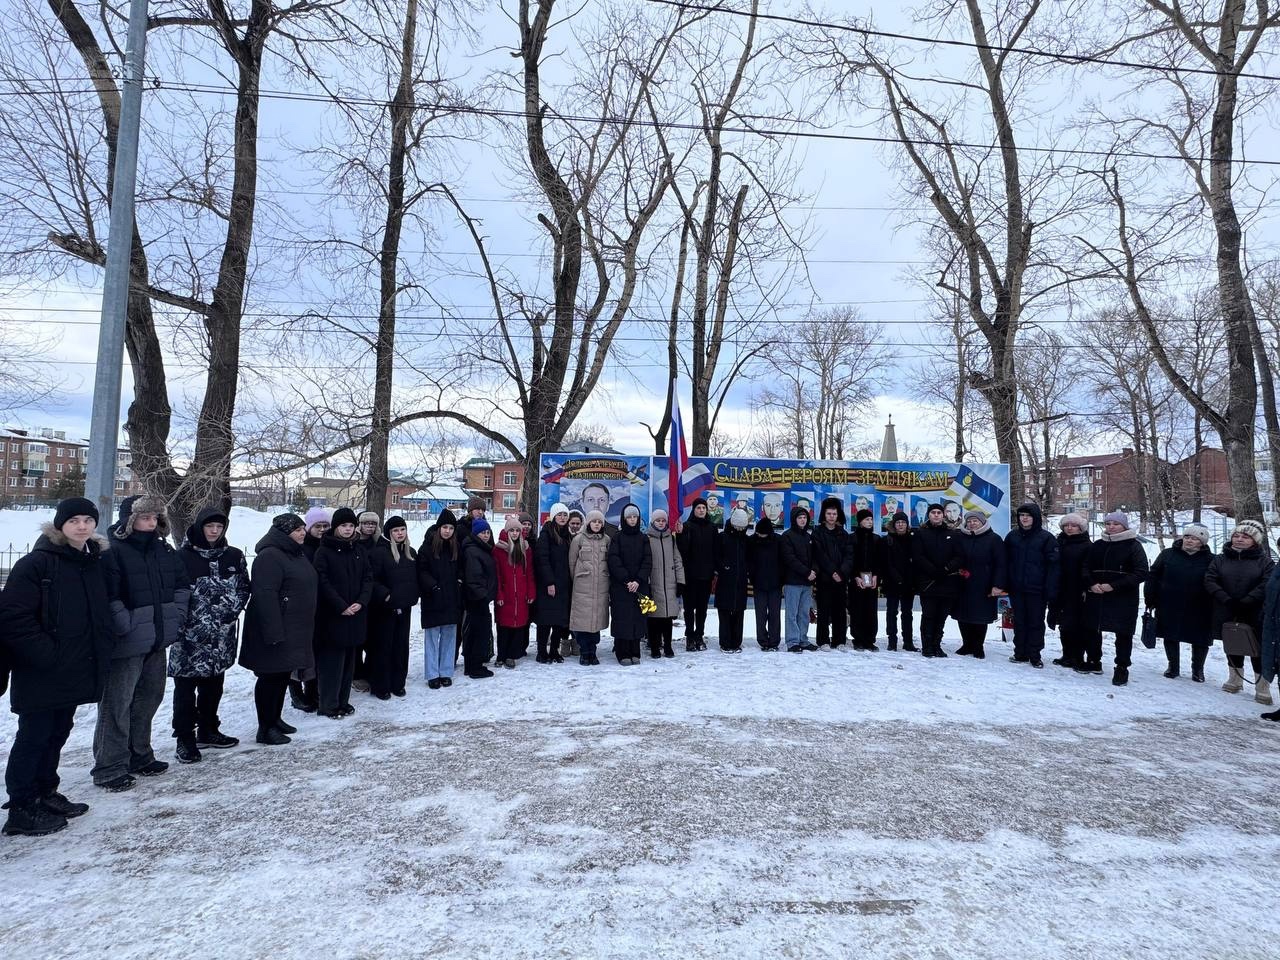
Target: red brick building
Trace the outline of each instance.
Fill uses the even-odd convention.
[[[1126,448],[1119,453],[1114,453],[1058,458],[1051,468],[1050,487],[1053,499],[1047,506],[1048,513],[1080,512],[1090,516],[1123,507],[1135,509],[1139,501],[1140,480],[1139,461],[1132,449]],[[1035,489],[1041,486],[1037,479],[1034,483]]]
[[[496,461],[484,458],[472,458],[462,465],[463,478],[462,486],[470,496],[476,496],[485,500],[488,511],[499,512],[524,509],[522,502],[522,490],[525,472],[523,463],[508,461]]]
[[[31,430],[15,428],[0,429],[0,444],[3,448],[3,459],[0,463],[0,497],[8,502],[33,503],[54,500],[60,482],[69,475],[79,475],[82,480],[88,457],[88,441],[67,438],[65,431],[42,428]],[[126,448],[117,451],[115,495],[120,498],[143,492],[130,467],[130,454]]]

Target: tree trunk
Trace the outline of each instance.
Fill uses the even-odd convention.
[[[399,81],[390,110],[391,132],[388,161],[387,204],[379,261],[380,302],[375,350],[375,377],[365,501],[367,510],[382,514],[386,511],[389,480],[388,452],[391,427],[395,340],[399,286],[399,252],[405,212],[405,170],[408,127],[414,112],[413,70],[418,0],[407,0],[402,37]]]

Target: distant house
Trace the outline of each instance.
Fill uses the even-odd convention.
[[[456,485],[431,485],[408,492],[401,499],[403,513],[407,519],[423,518],[438,515],[443,509],[449,509],[459,514],[464,511],[469,495],[467,491]]]
[[[9,502],[33,503],[52,499],[54,490],[65,475],[84,471],[87,466],[89,446],[88,440],[69,438],[65,431],[47,428],[25,429],[9,427],[0,429],[0,497]],[[131,455],[128,448],[117,449],[115,487],[115,497],[121,498],[144,493],[141,483],[131,468]]]
[[[1140,460],[1131,448],[1125,448],[1120,452],[1058,458],[1051,464],[1050,472],[1051,503],[1046,506],[1049,513],[1079,512],[1091,517],[1120,507],[1135,508],[1139,501],[1140,481]],[[1036,477],[1033,484],[1037,488],[1043,486],[1040,478]]]
[[[331,508],[346,507],[361,511],[365,503],[365,477],[355,477],[310,477],[303,480],[302,487],[307,497],[309,507],[316,506]],[[394,480],[388,484],[386,500],[383,512],[384,516],[400,510],[402,498],[417,489],[417,485],[399,480]]]
[[[1196,487],[1195,474],[1198,465],[1201,504],[1229,516],[1235,516],[1235,505],[1228,472],[1226,455],[1220,448],[1202,447],[1198,452],[1172,465],[1172,473],[1176,506],[1181,509],[1188,509],[1194,504]],[[1276,494],[1275,479],[1272,474],[1268,452],[1264,450],[1256,453],[1254,467],[1264,511],[1269,515],[1273,514]]]
[[[497,461],[486,458],[472,458],[463,464],[463,487],[468,494],[483,499],[489,511],[508,511],[522,508],[521,495],[525,475],[524,464],[512,461]]]

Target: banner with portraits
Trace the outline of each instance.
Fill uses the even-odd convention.
[[[722,526],[734,508],[744,509],[751,525],[765,516],[777,527],[789,526],[792,510],[799,507],[815,514],[824,498],[840,498],[850,527],[858,510],[871,509],[878,531],[887,530],[895,514],[902,511],[913,528],[923,525],[929,504],[942,503],[946,522],[957,527],[968,509],[980,511],[990,519],[993,530],[1003,535],[1010,530],[1009,468],[1002,464],[900,463],[693,457],[689,462],[705,464],[713,483],[703,494],[712,522]],[[668,473],[666,457],[637,457],[560,453],[542,455],[540,513],[543,518],[557,500],[572,508],[602,509],[609,523],[618,523],[623,505],[636,503],[646,524],[652,509],[667,506]]]

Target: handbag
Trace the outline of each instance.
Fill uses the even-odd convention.
[[[1260,645],[1256,634],[1251,624],[1229,621],[1222,625],[1222,641],[1224,652],[1230,656],[1246,656],[1255,658],[1260,656]]]
[[[1158,632],[1156,617],[1149,610],[1143,612],[1142,619],[1142,627],[1140,636],[1143,646],[1149,649],[1153,649],[1157,646]]]

